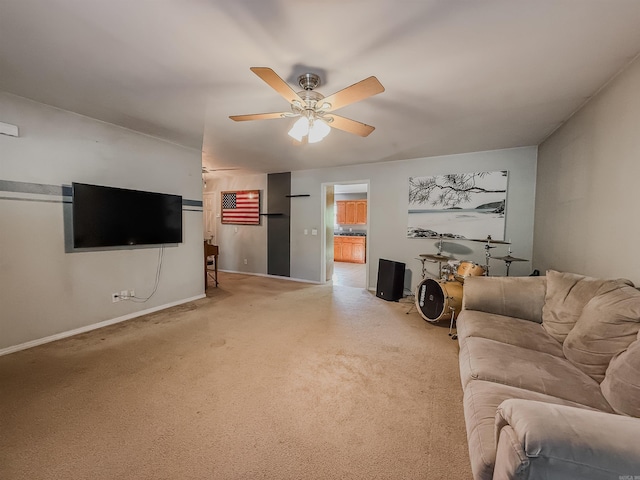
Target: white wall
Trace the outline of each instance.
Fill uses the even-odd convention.
[[[166,247],[159,286],[156,294],[147,303],[111,302],[111,292],[134,289],[137,296],[149,295],[154,285],[159,247],[103,251],[69,251],[69,238],[65,234],[65,221],[69,222],[70,206],[61,195],[43,195],[9,191],[5,188],[0,194],[0,351],[6,352],[48,337],[79,329],[201,296],[204,290],[202,246],[202,207],[183,208],[184,243]],[[54,187],[80,182],[182,195],[184,199],[201,202],[201,155],[199,151],[184,148],[121,128],[0,92],[0,121],[19,126],[20,138],[0,135],[0,181],[50,185]]]
[[[322,252],[323,236],[304,235],[303,230],[316,228],[322,233],[322,183],[360,182],[370,181],[369,200],[368,250],[367,255],[370,264],[368,286],[373,289],[377,282],[378,259],[383,258],[403,262],[412,273],[410,285],[413,290],[420,280],[420,262],[415,258],[422,253],[436,253],[435,240],[407,238],[408,180],[409,176],[426,176],[439,174],[505,170],[509,171],[509,188],[507,201],[506,238],[511,239],[514,256],[531,259],[532,251],[537,151],[536,146],[512,149],[435,157],[393,162],[292,172],[292,194],[308,194],[312,196],[292,199],[291,246],[291,277],[320,282],[324,263]],[[456,258],[472,260],[483,264],[485,260],[483,244],[466,241],[445,242],[447,248],[455,253]],[[510,274],[515,275],[528,275],[533,270],[530,262],[512,263]],[[493,260],[491,264],[496,274],[505,275],[504,262]],[[506,247],[493,249],[492,255],[506,255]]]
[[[638,220],[640,164],[640,59],[636,59],[633,63],[539,147],[539,160],[535,224],[534,259],[541,269],[551,268],[599,277],[625,277],[640,285],[640,262],[637,257],[637,247],[640,236],[640,224]]]
[[[237,225],[221,224],[219,214],[215,213],[216,231],[217,232],[215,242],[219,247],[219,270],[267,274],[267,222],[266,217],[261,217],[261,225]],[[208,175],[205,192],[219,195],[223,191],[246,190],[261,190],[261,212],[265,212],[267,203],[267,176],[263,174],[258,175],[228,176],[224,174],[220,176]],[[246,265],[244,259],[248,260]],[[218,208],[220,203],[218,199]]]

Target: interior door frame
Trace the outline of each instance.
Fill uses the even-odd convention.
[[[357,180],[343,181],[325,182],[321,184],[322,206],[322,213],[321,217],[322,223],[321,228],[322,236],[321,241],[322,245],[321,252],[321,276],[320,280],[322,284],[326,283],[332,279],[327,279],[328,262],[327,255],[327,245],[328,247],[326,216],[327,218],[327,196],[331,191],[331,195],[335,198],[334,187],[338,185],[363,184],[367,185],[366,197],[367,201],[367,234],[365,238],[365,288],[370,289],[369,282],[370,264],[369,260],[370,246],[370,239],[372,227],[371,224],[371,210],[370,206],[371,190],[371,184],[369,179],[364,180]],[[333,241],[331,240],[331,248],[333,248]],[[333,263],[333,255],[331,255],[331,262]],[[331,264],[331,271],[333,271],[333,264]],[[333,222],[331,227],[333,230]]]
[[[219,216],[218,215],[218,201],[217,203],[219,192],[203,192],[203,238],[206,240],[210,240],[207,237],[208,232],[206,222],[206,217],[208,210],[206,207],[208,202],[207,203],[207,199],[211,199],[213,204],[213,209],[211,210],[212,232],[213,237],[212,238],[214,244],[218,243],[217,242],[217,225]]]

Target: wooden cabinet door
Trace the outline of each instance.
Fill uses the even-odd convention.
[[[363,243],[355,243],[353,244],[352,253],[352,262],[357,263],[365,263],[365,244]]]
[[[355,224],[367,224],[367,203],[366,199],[361,201],[356,201],[356,219]]]
[[[346,220],[346,201],[337,201],[336,204],[337,215],[336,216],[336,223],[339,224],[344,224],[346,223],[345,218]]]
[[[338,237],[334,237],[334,261],[341,261],[343,260],[342,253],[342,243],[340,238]]]
[[[348,224],[355,224],[356,222],[356,202],[354,201],[346,201],[345,204],[346,204],[345,209],[345,223]]]
[[[347,242],[342,244],[342,261],[348,262],[352,262],[353,250],[353,244],[349,242]]]

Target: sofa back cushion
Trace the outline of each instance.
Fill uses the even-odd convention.
[[[571,331],[581,314],[583,308],[591,298],[602,292],[616,288],[619,281],[598,279],[577,274],[548,270],[546,273],[547,285],[544,305],[542,311],[542,324],[546,331],[559,342],[563,343],[567,335]]]
[[[626,349],[635,340],[640,328],[640,291],[627,285],[621,285],[615,289],[601,293],[592,298],[585,306],[573,329],[568,334],[563,345],[563,352],[566,358],[581,370],[600,383],[604,379],[606,370],[612,358]]]
[[[636,417],[640,417],[640,333],[638,339],[631,344],[626,350],[612,359],[606,372],[605,378],[601,384],[601,388],[603,395],[612,407],[617,413],[624,414]]]
[[[463,298],[463,308],[499,315],[514,317],[539,323],[542,322],[542,309],[545,301],[546,283],[546,278],[538,276],[528,277],[501,277],[474,276],[465,278]]]

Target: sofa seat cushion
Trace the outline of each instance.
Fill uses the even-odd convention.
[[[472,471],[474,480],[491,480],[496,458],[495,418],[497,408],[504,400],[513,399],[535,400],[555,404],[586,408],[582,405],[545,394],[534,392],[516,387],[477,380],[472,380],[466,387],[464,393],[464,412]]]
[[[623,414],[636,417],[640,417],[640,332],[637,339],[623,352],[612,359],[607,369],[604,380],[601,384],[601,388],[604,396],[617,413]]]
[[[461,343],[460,358],[460,372],[463,389],[472,380],[482,380],[509,385],[553,396],[609,412],[613,411],[602,394],[598,383],[565,359],[550,354],[503,343],[494,340],[474,337],[468,337]]]
[[[491,339],[497,341],[562,357],[564,347],[545,331],[541,324],[537,322],[472,310],[463,310],[457,318],[457,333],[460,344],[468,337],[478,337]]]
[[[600,383],[604,378],[606,370],[612,358],[626,349],[635,340],[640,327],[640,292],[632,287],[623,285],[618,288],[596,296],[586,304],[575,326],[567,336],[563,346],[564,356],[581,370]]]

